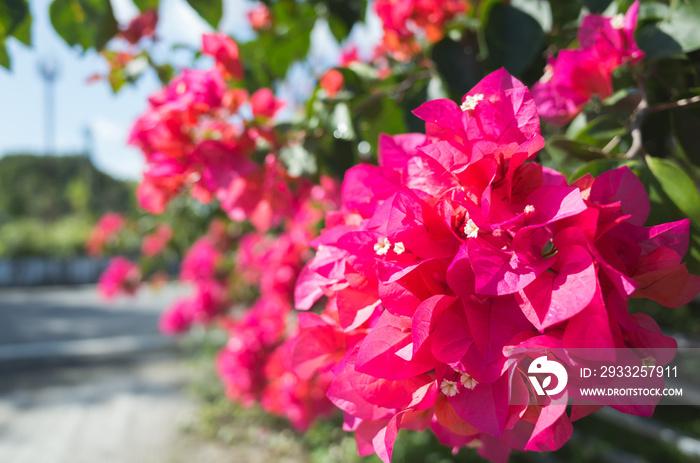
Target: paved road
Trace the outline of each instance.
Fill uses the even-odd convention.
[[[188,288],[170,287],[159,293],[145,291],[135,298],[126,298],[107,304],[99,298],[93,286],[70,288],[0,290],[0,463],[147,463],[172,461],[171,449],[179,437],[179,429],[195,407],[182,391],[188,375],[175,352],[157,332],[157,316],[176,296],[188,293]]]
[[[189,288],[181,286],[169,286],[159,292],[143,290],[135,297],[124,297],[111,301],[103,301],[96,292],[94,286],[78,286],[74,287],[44,288],[0,290],[0,345],[73,340],[128,335],[157,334],[157,317],[175,298],[188,293]]]

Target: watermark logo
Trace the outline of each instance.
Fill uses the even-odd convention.
[[[537,394],[541,396],[548,395],[552,396],[558,394],[563,391],[567,384],[568,380],[568,375],[566,370],[562,364],[554,360],[549,360],[546,355],[533,360],[528,369],[529,376],[528,377]],[[547,389],[551,384],[552,376],[557,378],[556,386],[552,389]],[[546,374],[548,375],[541,383],[535,374]]]

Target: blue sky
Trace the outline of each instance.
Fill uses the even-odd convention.
[[[94,151],[93,159],[98,168],[120,178],[138,179],[143,166],[142,155],[125,141],[131,124],[145,108],[148,96],[160,86],[153,73],[148,73],[134,86],[126,86],[115,96],[105,82],[87,84],[86,79],[93,74],[106,72],[107,68],[105,61],[92,51],[82,55],[68,47],[52,29],[48,16],[49,0],[31,0],[33,47],[29,48],[12,39],[7,43],[12,60],[12,71],[0,70],[0,155],[16,151],[44,152],[43,103],[44,87],[37,70],[38,61],[49,57],[56,61],[61,69],[56,85],[56,151],[60,153],[81,151],[85,145],[84,134],[88,126],[92,134]],[[162,54],[174,43],[182,43],[198,46],[202,33],[212,29],[194,13],[184,0],[161,0],[161,15],[157,33],[162,42],[158,46]],[[244,13],[250,8],[251,3],[245,0],[225,0],[224,16],[220,28],[240,40],[249,39],[253,35]],[[316,67],[331,66],[339,48],[325,24],[318,23],[313,32],[312,57]],[[308,66],[296,66],[290,73],[289,81],[280,87],[280,97],[300,91],[314,84],[309,76]],[[380,28],[377,18],[373,16],[369,26],[353,31],[352,37],[366,53],[379,38]],[[138,12],[130,0],[112,0],[115,15],[120,23],[128,22]]]

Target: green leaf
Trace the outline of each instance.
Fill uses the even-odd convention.
[[[698,170],[700,165],[700,139],[697,134],[700,133],[700,109],[694,108],[676,108],[671,113],[672,124],[675,137],[675,141],[680,147],[681,157],[685,159],[688,163],[692,163],[695,170]]]
[[[572,128],[572,125],[567,129],[566,136],[573,141],[581,143],[598,152],[608,144],[614,138],[624,136],[627,132],[621,122],[611,115],[607,114],[595,118],[581,127]]]
[[[511,74],[519,75],[528,69],[535,59],[542,51],[545,37],[541,26],[532,16],[510,5],[502,3],[495,3],[488,12],[488,17],[484,32],[486,44],[488,51],[488,58],[494,68],[505,67]]]
[[[587,173],[591,174],[594,178],[603,173],[623,166],[627,166],[633,171],[638,170],[642,166],[641,162],[635,160],[613,159],[607,159],[603,160],[596,160],[585,164],[575,171],[569,178],[570,182],[583,176]]]
[[[336,40],[340,43],[347,37],[349,32],[345,24],[341,19],[336,16],[330,16],[327,21],[332,34]]]
[[[23,20],[17,25],[12,34],[15,38],[24,44],[24,45],[31,46],[32,42],[31,28],[33,19],[29,11],[25,16]]]
[[[694,183],[688,175],[674,162],[664,159],[650,156],[646,156],[647,164],[654,177],[658,182],[663,192],[672,202],[686,217],[690,218],[694,225],[700,227],[700,195]]]
[[[597,13],[599,14],[605,11],[607,7],[611,4],[612,0],[583,0],[583,4],[593,13]]]
[[[217,29],[223,13],[223,9],[222,0],[187,0],[187,2],[199,15],[201,17],[215,29]]]
[[[608,157],[601,150],[593,146],[588,145],[579,141],[573,140],[560,136],[552,136],[548,141],[548,147],[561,150],[565,152],[570,156],[586,161],[589,161]]]
[[[648,25],[640,30],[636,38],[638,46],[646,53],[646,58],[651,59],[665,57],[680,57],[684,56],[683,47],[670,35],[665,32],[655,25]]]
[[[519,9],[533,17],[540,25],[545,32],[550,32],[552,28],[553,17],[551,5],[548,0],[511,0],[511,5]]]
[[[475,85],[476,85],[482,76],[479,64],[477,64],[474,54],[467,54],[463,46],[448,37],[445,37],[433,47],[431,54],[432,59],[435,63],[443,83],[445,84],[450,93],[450,97],[454,99],[459,99]]]
[[[351,112],[358,118],[358,126],[361,137],[371,145],[373,151],[376,152],[378,142],[379,134],[384,133],[391,135],[406,132],[406,126],[403,116],[403,112],[398,104],[392,99],[388,97],[377,98],[376,96],[369,96],[370,99],[364,103],[360,113],[356,109]]]
[[[659,23],[659,28],[670,36],[682,46],[683,51],[687,52],[695,50],[700,48],[700,35],[698,32],[698,26],[700,23],[700,3],[696,0],[672,0],[669,9],[670,15],[666,21]]]
[[[30,13],[28,4],[26,0],[3,0],[0,4],[0,38],[4,39],[13,35],[15,31]]]
[[[6,47],[4,40],[0,40],[0,66],[1,66],[9,70],[11,66],[11,61],[8,53]]]
[[[323,2],[327,7],[329,12],[328,23],[332,33],[338,42],[342,42],[346,38],[356,23],[364,19],[367,4],[366,0],[326,0]]]
[[[656,21],[660,21],[666,19],[670,15],[669,11],[669,7],[667,4],[655,1],[651,1],[647,2],[640,3],[638,18],[638,22],[650,20]]]
[[[159,0],[133,0],[134,3],[141,12],[147,11],[150,10],[157,10],[159,6]]]
[[[54,0],[50,6],[49,11],[52,24],[56,31],[69,46],[79,46],[84,50],[92,48],[99,50],[103,49],[106,44],[118,32],[118,26],[113,13],[110,0]]]

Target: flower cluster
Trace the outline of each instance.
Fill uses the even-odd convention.
[[[127,26],[121,29],[118,35],[132,45],[138,44],[141,39],[148,37],[154,37],[158,21],[158,13],[157,9],[152,9],[146,11],[132,19]]]
[[[549,123],[560,125],[570,122],[583,108],[593,95],[597,95],[602,99],[612,95],[612,71],[626,63],[637,63],[644,57],[644,53],[638,48],[634,39],[634,34],[640,2],[636,1],[629,9],[625,15],[619,14],[611,18],[593,14],[585,16],[578,31],[578,42],[580,48],[561,51],[556,58],[551,58],[540,81],[533,86],[532,92],[542,118]]]
[[[329,178],[323,176],[319,185],[306,184],[300,188],[289,209],[275,211],[284,217],[282,231],[277,235],[255,231],[236,237],[237,250],[232,254],[233,241],[226,232],[224,222],[214,222],[208,234],[197,241],[187,253],[182,264],[180,280],[195,284],[194,296],[176,302],[161,318],[161,330],[168,334],[184,333],[194,324],[210,325],[217,324],[228,333],[229,339],[217,357],[216,365],[228,397],[246,406],[258,403],[270,413],[286,417],[298,430],[306,429],[316,417],[330,413],[334,409],[324,394],[333,378],[329,372],[315,374],[302,379],[294,372],[292,355],[298,338],[298,330],[293,315],[292,299],[297,278],[304,264],[310,256],[308,242],[317,234],[316,230],[326,211],[337,208],[339,186]],[[241,286],[259,295],[249,309],[235,303]],[[232,260],[236,263],[232,266],[227,263]]]
[[[226,243],[216,239],[215,235],[211,232],[196,241],[186,253],[181,266],[180,279],[194,285],[193,295],[183,300],[178,300],[161,318],[160,327],[163,332],[169,334],[175,334],[185,332],[194,324],[206,324],[211,322],[225,310],[230,303],[230,299],[226,282],[226,273],[222,271],[223,258]]]
[[[250,96],[246,91],[234,86],[243,76],[237,44],[224,34],[205,34],[202,45],[203,53],[215,58],[216,67],[205,70],[186,70],[161,91],[149,99],[149,109],[134,123],[129,141],[140,148],[146,157],[147,167],[137,193],[140,205],[149,212],[161,213],[170,199],[188,187],[191,195],[203,202],[208,202],[215,197],[220,200],[224,209],[235,221],[249,218],[259,228],[264,230],[277,223],[279,217],[270,211],[285,207],[292,195],[288,187],[286,171],[274,157],[269,157],[261,164],[254,162],[252,156],[259,147],[274,150],[278,144],[270,121],[283,105],[268,88],[260,89]],[[251,117],[243,118],[247,110]]]
[[[154,257],[163,252],[172,238],[173,234],[171,227],[163,222],[157,226],[153,233],[146,235],[143,240],[141,250],[143,255],[147,257]]]
[[[98,255],[103,253],[105,246],[114,241],[118,238],[120,231],[125,227],[125,219],[119,214],[113,212],[104,214],[98,221],[91,234],[85,246],[86,250],[89,255]]]
[[[119,255],[110,261],[109,265],[101,275],[98,281],[98,290],[103,297],[107,299],[111,299],[121,293],[132,295],[136,292],[141,282],[141,272],[139,267],[128,259]]]
[[[409,134],[380,138],[379,166],[360,165],[348,170],[342,186],[342,208],[327,215],[324,231],[313,243],[318,253],[302,270],[295,292],[296,308],[315,312],[300,313],[300,334],[293,357],[300,378],[330,372],[335,376],[326,395],[345,415],[344,430],[355,431],[360,455],[375,453],[388,463],[399,429],[431,430],[441,442],[456,449],[468,445],[492,461],[507,461],[510,449],[547,451],[559,448],[572,434],[572,421],[596,409],[575,403],[569,415],[564,404],[508,405],[509,384],[527,381],[523,374],[508,375],[506,350],[531,346],[616,348],[675,347],[648,315],[628,312],[628,299],[645,297],[672,308],[686,303],[700,291],[700,278],[690,275],[681,260],[688,247],[689,220],[644,227],[651,205],[640,181],[627,167],[593,177],[586,175],[570,185],[564,176],[532,161],[544,145],[535,101],[526,87],[502,69],[488,75],[457,104],[447,99],[426,102],[413,113],[426,122],[427,135]],[[620,408],[631,413],[648,413],[649,409]]]
[[[375,10],[382,23],[384,32],[383,43],[396,59],[403,61],[408,60],[420,50],[414,31],[419,30],[423,32],[427,40],[432,43],[439,41],[443,36],[446,23],[460,13],[466,11],[467,3],[463,0],[378,0],[375,4]]]

